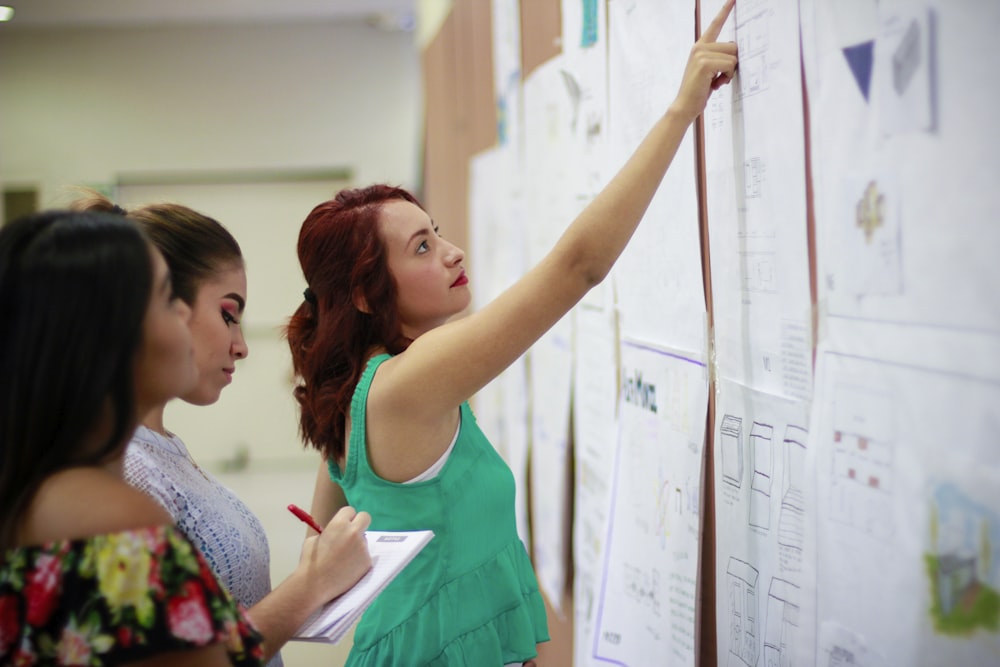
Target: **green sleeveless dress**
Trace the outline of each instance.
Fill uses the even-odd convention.
[[[467,402],[461,406],[461,424],[455,446],[440,473],[432,479],[410,484],[392,483],[377,476],[369,466],[366,447],[366,403],[371,382],[379,365],[391,356],[386,354],[371,358],[355,390],[351,407],[352,430],[344,471],[333,461],[329,467],[332,480],[341,486],[351,506],[372,514],[371,530],[432,530],[435,536],[366,611],[355,630],[354,644],[346,664],[350,667],[455,666],[495,667],[536,657],[536,644],[549,639],[544,606],[532,565],[516,531],[514,508],[515,485],[512,473],[479,428]]]

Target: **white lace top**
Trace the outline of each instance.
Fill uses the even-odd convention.
[[[197,545],[216,574],[237,601],[248,609],[271,591],[268,540],[259,519],[237,496],[210,474],[195,466],[182,440],[176,436],[167,437],[140,425],[130,443],[125,456],[125,477],[130,484],[150,495],[166,508],[184,534]],[[268,667],[284,667],[279,653],[268,663]]]

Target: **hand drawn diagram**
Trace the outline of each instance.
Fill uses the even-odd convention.
[[[729,646],[729,667],[755,667],[758,659],[760,644],[758,623],[757,592],[758,570],[746,562],[731,556],[727,569],[728,626]]]
[[[767,613],[763,657],[763,667],[794,667],[793,657],[795,649],[795,641],[799,624],[799,588],[790,582],[777,578],[772,578],[767,603]]]
[[[750,440],[751,458],[753,462],[748,523],[752,526],[767,530],[770,526],[770,506],[772,475],[772,442],[773,426],[755,421],[751,429]]]
[[[743,473],[742,424],[742,418],[727,413],[723,418],[720,428],[720,444],[723,481],[739,489],[742,485]]]
[[[771,71],[781,63],[772,53],[772,22],[776,13],[769,0],[754,0],[739,4],[736,13],[736,39],[740,53],[740,65],[732,93],[732,103],[736,118],[733,128],[734,145],[740,147],[739,156],[735,156],[736,176],[745,205],[745,226],[740,232],[747,237],[774,237],[776,232],[767,205],[778,193],[769,188],[767,147],[755,144],[745,133],[744,124],[751,125],[764,110],[766,103],[775,103],[766,93],[771,85]]]
[[[893,404],[889,395],[863,387],[843,384],[836,388],[833,409],[833,468],[831,478],[831,518],[850,525],[876,539],[888,541],[894,532],[891,516],[891,504],[893,488]]]
[[[783,466],[784,476],[782,486],[782,495],[779,515],[777,539],[780,545],[799,551],[803,548],[805,528],[805,507],[803,486],[806,472],[805,462],[808,433],[804,428],[794,425],[787,425],[783,446]]]
[[[779,293],[779,285],[775,252],[740,252],[740,265],[743,291],[750,292]]]

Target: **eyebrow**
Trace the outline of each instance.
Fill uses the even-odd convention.
[[[425,228],[421,228],[421,229],[412,234],[406,243],[406,247],[409,247],[416,238],[420,237],[425,237],[430,235],[429,231]]]
[[[238,311],[241,313],[245,310],[245,300],[239,294],[233,293],[227,293],[223,298],[232,300],[236,302],[238,306]]]
[[[411,235],[407,242],[406,246],[409,247],[413,240],[421,236],[429,236],[429,233],[426,228],[422,228]],[[432,230],[436,235],[439,231],[439,227],[432,218],[430,222]]]

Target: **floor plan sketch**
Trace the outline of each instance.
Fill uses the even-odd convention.
[[[740,256],[742,272],[742,289],[747,292],[755,292],[778,293],[776,254],[772,252],[742,252]]]
[[[893,406],[890,396],[867,388],[842,384],[837,388],[834,401],[832,444],[833,468],[831,479],[831,518],[849,524],[873,537],[883,540],[891,539],[894,531],[891,516],[891,505],[893,486]]]

